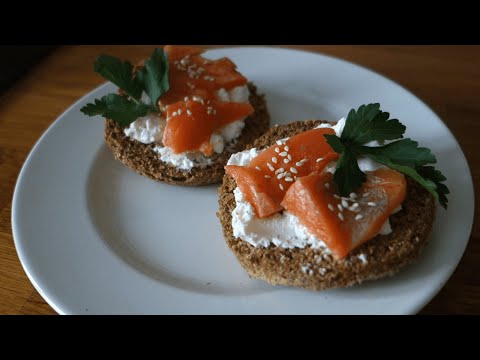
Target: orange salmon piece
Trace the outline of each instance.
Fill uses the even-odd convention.
[[[209,143],[212,134],[224,126],[232,122],[252,114],[254,110],[250,104],[243,103],[213,102],[209,105],[191,100],[186,102],[182,101],[170,105],[166,107],[167,121],[163,137],[163,141],[164,145],[170,147],[174,153],[181,153],[187,151],[194,151],[201,150],[206,156],[211,155],[213,149]],[[209,106],[216,111],[209,111]]]
[[[167,54],[170,66],[169,81],[170,79],[170,90],[160,98],[160,104],[164,106],[183,100],[187,96],[195,95],[200,96],[205,100],[216,100],[216,91],[222,88],[229,90],[235,87],[247,84],[247,79],[236,70],[236,66],[232,61],[227,58],[223,58],[216,60],[205,59],[201,55],[205,50],[193,47],[188,47],[166,46],[164,49]]]
[[[248,167],[232,165],[225,166],[226,173],[236,179],[236,182],[245,199],[252,205],[257,215],[262,218],[269,216],[283,209],[283,208],[280,204],[285,194],[285,192],[278,187],[274,178],[266,179],[261,171]]]
[[[345,198],[340,197],[336,186],[332,179],[332,174],[315,172],[308,176],[298,179],[288,190],[281,204],[287,210],[297,217],[302,224],[308,228],[310,232],[325,243],[336,259],[342,259],[351,251],[376,235],[390,215],[403,202],[406,192],[406,183],[404,175],[391,169],[380,169],[375,171],[367,173],[367,180],[362,187],[353,197]]]
[[[338,159],[339,155],[333,151],[323,135],[328,134],[332,135],[336,133],[330,128],[321,128],[306,131],[296,135],[287,140],[284,145],[275,144],[267,149],[251,161],[250,167],[254,167],[259,166],[264,168],[268,162],[275,168],[289,168],[294,167],[297,172],[296,176],[299,177],[305,176],[314,171],[320,171],[329,163],[334,160]],[[292,155],[288,163],[285,163],[285,159],[289,159],[288,154]],[[277,163],[273,162],[276,157]]]
[[[253,160],[247,168],[252,171],[232,170],[230,165],[225,167],[227,173],[235,178],[237,185],[244,195],[246,200],[253,206],[258,217],[263,218],[270,216],[279,211],[283,210],[281,203],[286,192],[294,182],[298,178],[308,175],[313,171],[321,171],[328,163],[338,158],[338,154],[333,151],[324,138],[323,134],[334,134],[334,130],[327,128],[310,130],[294,136],[281,145],[276,144],[268,148]]]

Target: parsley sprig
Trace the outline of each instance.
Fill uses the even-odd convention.
[[[429,148],[419,147],[417,142],[410,139],[402,139],[406,128],[396,119],[389,119],[390,114],[380,110],[380,104],[361,105],[357,110],[352,109],[348,114],[344,128],[340,137],[333,135],[324,135],[331,148],[340,155],[336,165],[336,170],[333,178],[339,188],[340,193],[344,196],[356,191],[366,180],[366,175],[360,170],[357,160],[358,156],[365,156],[392,169],[396,170],[410,177],[430,192],[445,209],[448,205],[448,200],[446,196],[449,192],[447,186],[443,183],[446,179],[442,173],[429,164],[436,164],[436,159]],[[372,147],[364,145],[372,141],[383,142],[387,140],[398,140],[379,147]]]
[[[124,92],[125,96],[112,93],[105,96],[100,99],[95,99],[94,103],[90,103],[83,107],[80,111],[89,116],[95,116],[100,115],[113,120],[123,127],[128,126],[138,118],[146,115],[150,112],[159,112],[158,103],[160,96],[169,90],[169,65],[166,53],[161,49],[156,48],[149,59],[145,61],[143,68],[134,73],[132,64],[127,61],[124,62],[117,58],[107,55],[101,55],[97,57],[94,63],[94,71],[117,86]],[[148,95],[150,102],[146,103],[142,101],[142,93],[144,92]]]

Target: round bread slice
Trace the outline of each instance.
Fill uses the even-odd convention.
[[[395,274],[404,266],[414,261],[427,243],[435,215],[435,200],[426,190],[407,177],[407,193],[401,210],[390,217],[392,233],[369,240],[353,251],[345,259],[336,260],[323,249],[303,248],[286,249],[274,246],[266,248],[255,247],[245,241],[234,237],[232,225],[232,212],[236,205],[233,191],[236,187],[235,180],[226,174],[220,189],[219,210],[217,214],[222,224],[224,236],[228,245],[238,260],[251,277],[262,279],[273,285],[281,285],[296,286],[316,290],[351,286],[364,281],[377,279]],[[313,128],[324,121],[312,121],[297,122],[272,128],[250,146],[260,149],[271,146],[276,141]]]
[[[154,180],[177,185],[195,186],[211,184],[220,182],[224,173],[224,167],[232,154],[243,150],[246,146],[268,130],[270,123],[270,117],[268,112],[264,95],[258,94],[257,89],[252,83],[248,83],[250,94],[249,100],[255,110],[253,114],[245,119],[245,126],[239,138],[227,146],[221,154],[211,155],[212,165],[204,167],[194,167],[190,171],[182,170],[170,164],[161,161],[158,154],[153,149],[155,144],[143,144],[125,135],[122,127],[108,118],[105,124],[105,141],[112,151],[116,159],[137,172]]]

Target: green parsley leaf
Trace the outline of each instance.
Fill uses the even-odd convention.
[[[153,106],[158,112],[158,101],[161,95],[169,90],[169,65],[167,56],[163,49],[155,49],[149,60],[145,61],[144,68],[139,72],[138,76],[141,82],[144,84],[145,90],[151,100]]]
[[[131,63],[127,61],[123,62],[118,58],[107,55],[99,55],[94,62],[94,70],[103,77],[116,85],[121,89],[129,96],[137,100],[139,99],[142,93],[143,87],[142,83],[140,82],[138,78],[133,76],[133,67]]]
[[[432,154],[430,149],[423,147],[418,147],[418,142],[412,140],[407,138],[393,142],[381,147],[369,147],[363,146],[358,149],[359,153],[366,155],[370,155],[374,156],[378,159],[382,158],[398,164],[413,167],[423,166],[423,165],[436,163],[436,157]]]
[[[446,181],[446,177],[438,170],[431,166],[423,166],[418,168],[417,169],[418,173],[423,177],[435,183],[436,187],[437,185],[436,191],[438,194],[438,199],[441,205],[446,209],[448,206],[448,200],[446,195],[450,193],[448,187],[444,184],[442,182]]]
[[[395,119],[389,120],[389,114],[381,111],[379,104],[361,105],[357,111],[353,109],[349,112],[344,129],[340,138],[335,135],[324,135],[327,142],[333,150],[341,155],[337,162],[336,169],[333,179],[338,186],[342,196],[347,196],[358,189],[366,179],[366,175],[358,168],[357,156],[365,156],[392,169],[396,170],[410,177],[430,192],[446,210],[448,203],[447,195],[450,190],[442,182],[446,180],[445,176],[433,167],[426,165],[436,163],[436,159],[429,148],[419,147],[417,142],[410,139],[403,139],[392,142],[384,146],[376,147],[363,146],[363,144],[373,141],[395,140],[403,137],[405,126]]]
[[[342,132],[341,139],[343,143],[361,145],[376,140],[376,141],[393,140],[402,138],[406,128],[396,119],[389,119],[389,113],[380,111],[380,104],[376,103],[375,104],[363,105],[359,107],[357,111],[353,109],[350,111],[347,117],[345,126]]]
[[[345,150],[345,146],[341,140],[335,135],[325,134],[324,137],[325,137],[327,142],[331,147],[334,151],[340,154]]]
[[[163,49],[155,49],[153,53],[149,59],[145,61],[144,67],[135,74],[133,72],[133,67],[131,63],[127,61],[123,62],[119,59],[108,55],[102,55],[98,56],[94,63],[94,70],[99,74],[119,87],[127,96],[122,96],[115,94],[109,94],[101,99],[87,105],[80,110],[84,113],[89,116],[101,115],[117,122],[123,127],[127,126],[140,117],[144,116],[149,112],[159,112],[158,101],[161,95],[169,90],[169,65],[167,56]],[[141,98],[143,91],[147,93],[151,100],[151,104],[142,103]]]
[[[337,162],[336,166],[336,170],[334,174],[333,179],[337,185],[342,196],[347,196],[355,189],[359,188],[366,180],[366,175],[362,172],[358,166],[357,160],[355,155],[347,148],[345,148]]]
[[[126,98],[116,94],[108,94],[99,100],[95,99],[94,104],[90,103],[79,110],[86,115],[91,116],[95,116],[100,115],[113,120],[120,124],[122,127],[126,127],[136,120],[139,117],[145,116],[150,111],[150,106],[145,104],[133,102]]]

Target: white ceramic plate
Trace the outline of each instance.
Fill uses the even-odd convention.
[[[65,112],[47,131],[32,150],[20,174],[14,195],[12,220],[15,243],[21,262],[32,283],[49,304],[61,314],[302,314],[408,314],[417,312],[439,291],[455,269],[467,244],[473,220],[474,197],[470,171],[459,145],[442,121],[420,100],[399,85],[369,70],[335,58],[305,52],[268,48],[233,48],[209,51],[211,57],[227,56],[237,63],[240,70],[266,94],[273,122],[281,124],[296,120],[315,118],[338,119],[363,103],[380,102],[382,108],[407,125],[407,134],[432,149],[439,159],[438,167],[446,174],[451,192],[448,212],[439,209],[430,242],[419,262],[394,277],[346,289],[316,292],[293,288],[271,286],[261,281],[250,279],[227,248],[216,213],[217,209],[217,186],[186,188],[156,183],[136,174],[115,160],[103,141],[103,119],[86,117],[78,111],[84,104],[115,90],[112,84],[104,85],[84,97]]]

